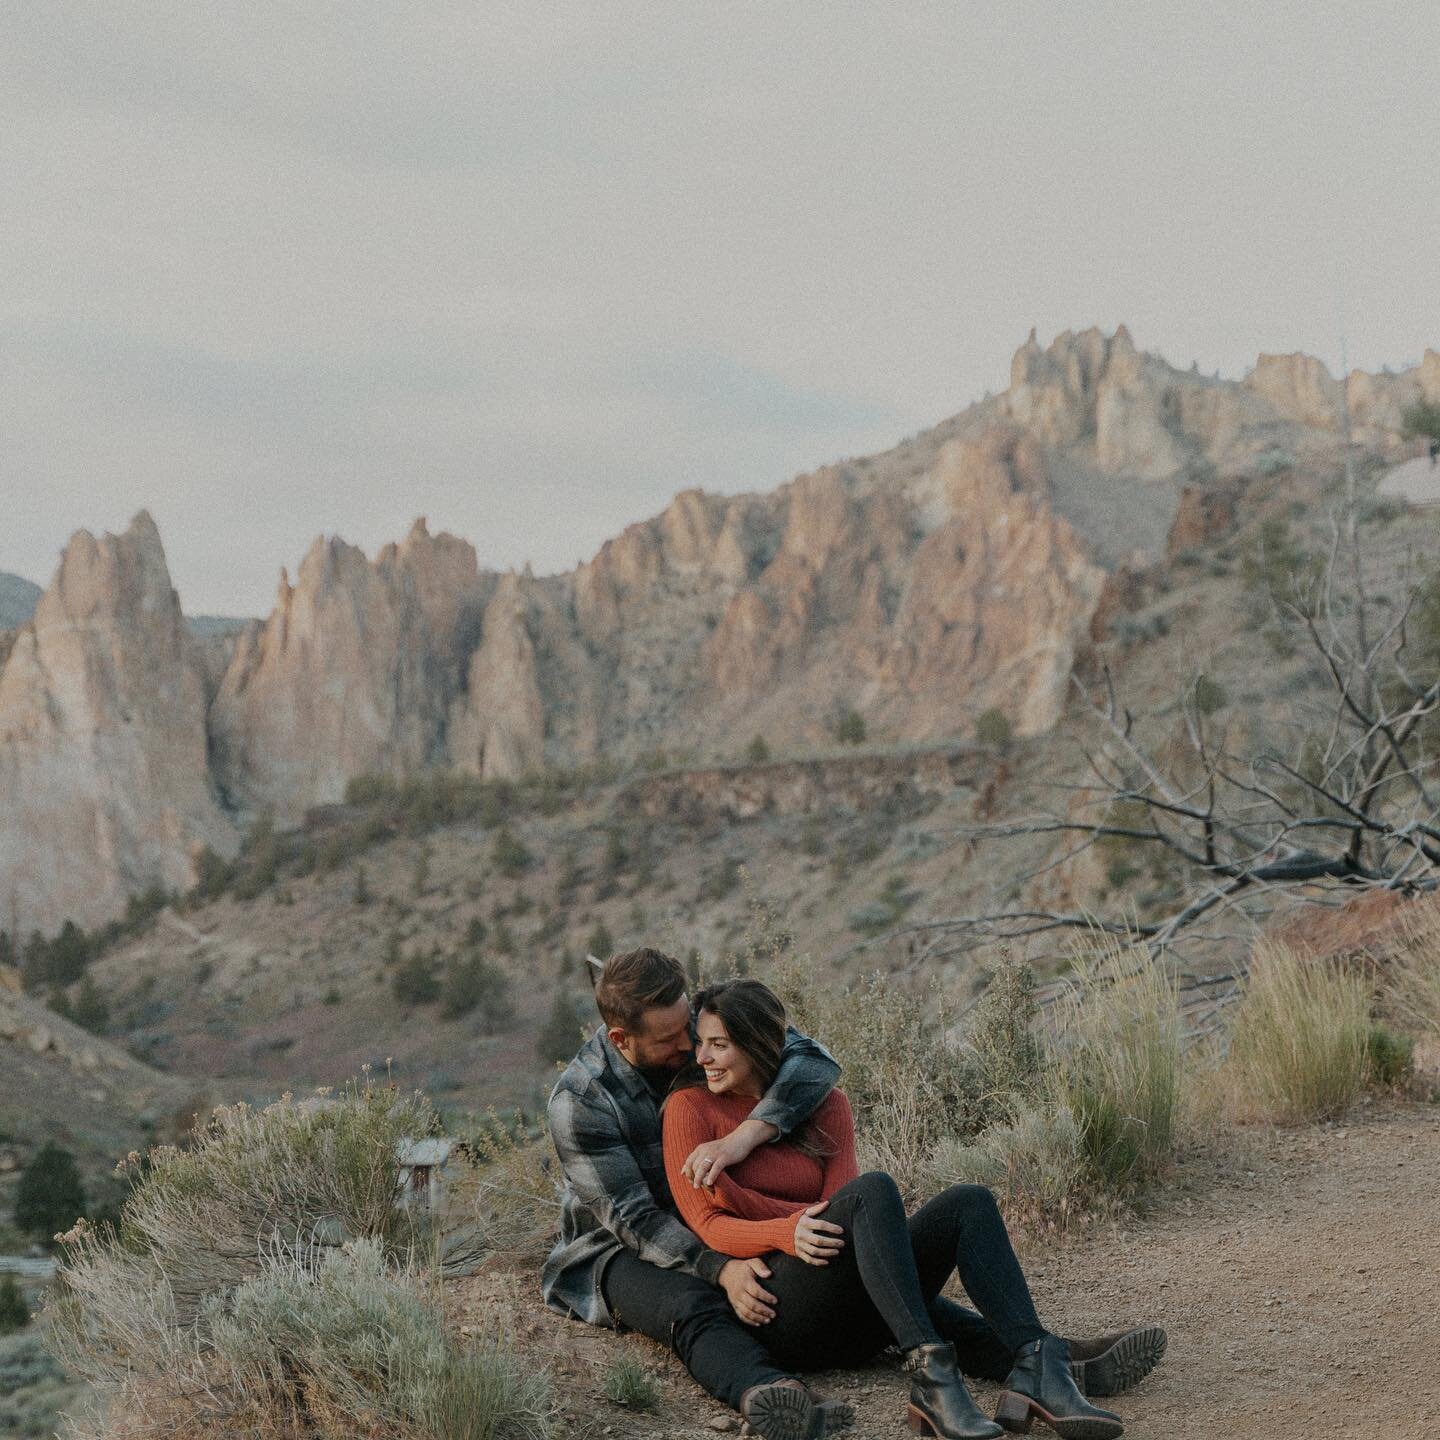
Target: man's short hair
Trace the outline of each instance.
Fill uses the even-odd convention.
[[[686,976],[679,962],[672,957],[654,948],[643,947],[611,957],[606,963],[595,989],[596,1004],[607,1026],[621,1029],[629,1033],[640,1033],[643,1013],[648,1009],[672,1006],[686,991]]]

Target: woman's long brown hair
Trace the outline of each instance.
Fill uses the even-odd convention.
[[[731,1042],[750,1059],[756,1071],[762,1093],[771,1086],[779,1070],[786,1037],[786,1013],[782,1000],[767,986],[754,978],[742,977],[716,983],[700,991],[694,1001],[695,1013],[714,1013],[722,1022]],[[835,1151],[823,1130],[807,1121],[784,1139],[813,1158],[824,1158]],[[677,1077],[674,1089],[704,1084],[703,1069],[693,1064]]]

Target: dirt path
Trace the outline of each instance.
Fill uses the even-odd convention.
[[[1101,1228],[1029,1255],[1026,1262],[1043,1318],[1058,1330],[1097,1332],[1140,1319],[1165,1325],[1171,1337],[1168,1358],[1136,1390],[1113,1401],[1134,1440],[1255,1434],[1266,1440],[1308,1440],[1317,1436],[1440,1437],[1440,1106],[1407,1104],[1371,1107],[1343,1126],[1248,1136],[1237,1155],[1189,1161],[1146,1218]],[[701,1394],[671,1357],[640,1337],[618,1338],[552,1317],[530,1299],[526,1276],[467,1281],[463,1303],[477,1325],[520,1304],[519,1335],[537,1361],[554,1367],[572,1435],[711,1436],[726,1412]],[[815,1376],[820,1386],[857,1404],[859,1438],[904,1436],[901,1375],[883,1361],[868,1369]],[[632,1414],[603,1399],[604,1374],[619,1354],[630,1354],[657,1372],[661,1403],[649,1414]],[[979,1385],[976,1398],[993,1413],[995,1388]]]

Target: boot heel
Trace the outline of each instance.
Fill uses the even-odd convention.
[[[907,1405],[907,1421],[909,1428],[922,1436],[935,1436],[937,1432],[928,1417],[914,1405]]]
[[[1033,1412],[1029,1399],[1012,1391],[1007,1391],[1002,1394],[995,1415],[995,1421],[1007,1431],[1023,1434],[1029,1432],[1033,1423]]]

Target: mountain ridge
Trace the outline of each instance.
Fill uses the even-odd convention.
[[[1164,557],[1183,506],[1189,522],[1267,466],[1335,454],[1347,409],[1353,436],[1378,455],[1400,454],[1401,410],[1415,399],[1440,399],[1440,354],[1401,374],[1333,376],[1311,356],[1263,356],[1242,382],[1201,377],[1139,350],[1125,328],[1064,333],[1042,350],[1033,332],[1012,359],[1010,388],[877,455],[823,467],[768,491],[722,496],[686,489],[657,515],[629,526],[574,570],[550,576],[482,571],[467,540],[430,532],[423,518],[373,559],[337,537],[317,537],[292,579],[284,569],[270,616],[200,642],[185,627],[154,523],[143,513],[122,537],[72,539],[55,581],[0,655],[0,789],[14,797],[8,827],[0,823],[0,879],[13,928],[106,919],[134,888],[183,885],[201,846],[233,852],[238,821],[270,809],[282,824],[343,797],[349,779],[442,766],[501,780],[539,769],[663,754],[701,761],[734,753],[757,734],[792,751],[827,741],[840,715],[852,711],[884,741],[933,741],[969,734],[981,713],[998,708],[1019,735],[1045,732],[1059,718],[1076,652],[1085,645],[1111,575]],[[26,836],[48,825],[32,778],[76,773],[72,750],[105,803],[68,790],[66,803],[89,816],[39,871]],[[67,573],[90,573],[81,625],[62,602]],[[85,675],[128,667],[148,683],[86,688]],[[107,746],[131,759],[98,763]],[[146,727],[170,741],[148,745]]]

